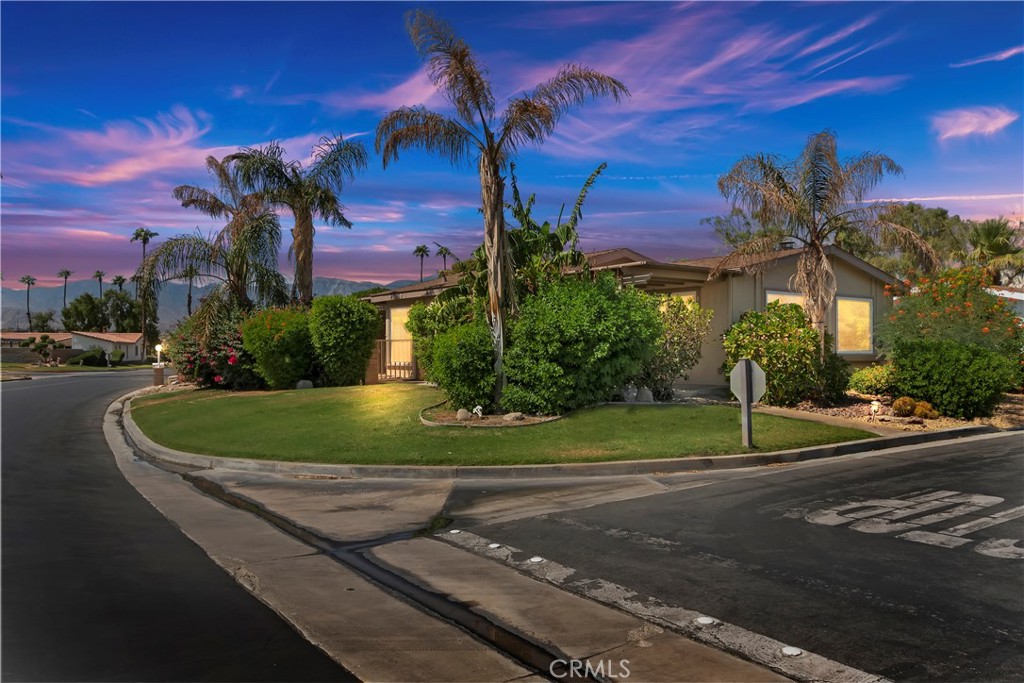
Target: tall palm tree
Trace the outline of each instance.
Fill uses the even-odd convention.
[[[319,217],[331,225],[352,228],[352,223],[345,217],[339,197],[346,183],[353,180],[357,171],[364,169],[367,163],[367,151],[360,141],[346,140],[340,135],[333,138],[323,137],[312,151],[312,162],[305,169],[299,161],[284,161],[285,151],[276,141],[263,148],[246,148],[224,159],[231,164],[240,186],[251,192],[258,193],[264,202],[274,207],[286,207],[293,213],[294,221],[289,257],[294,258],[295,268],[292,297],[307,305],[313,297],[313,265],[314,218]]]
[[[451,257],[456,260],[454,253],[450,249],[443,245],[442,245],[435,241],[434,243],[437,248],[434,255],[442,258],[443,262],[442,270],[447,270],[447,258]]]
[[[449,117],[420,106],[406,106],[388,113],[377,126],[375,147],[382,155],[383,165],[396,161],[402,151],[419,148],[432,152],[454,164],[474,161],[479,173],[484,221],[484,243],[488,269],[488,319],[493,339],[496,377],[495,398],[498,404],[504,385],[503,361],[505,317],[516,310],[504,218],[504,180],[502,172],[524,144],[538,145],[553,133],[560,118],[568,109],[597,97],[612,97],[616,102],[629,95],[628,89],[618,80],[581,65],[566,64],[549,80],[511,99],[503,112],[497,113],[491,86],[470,47],[456,35],[448,24],[430,14],[417,10],[407,14],[407,30],[436,87],[455,109],[455,117]]]
[[[93,279],[97,279],[99,284],[99,295],[102,300],[102,287],[103,279],[107,273],[100,270],[96,270],[93,275]]]
[[[880,219],[878,214],[892,205],[865,201],[865,196],[887,173],[902,174],[902,168],[888,156],[878,153],[865,153],[842,162],[839,158],[834,133],[825,131],[811,135],[798,159],[787,162],[775,156],[760,153],[742,158],[717,182],[721,193],[763,225],[776,225],[803,246],[790,285],[805,296],[805,307],[821,338],[821,353],[824,358],[826,313],[836,293],[836,278],[825,249],[840,234],[864,233],[877,237],[881,235],[922,253],[929,262],[937,259],[931,247],[911,229]],[[709,277],[714,277],[752,256],[769,256],[776,250],[778,236],[770,235],[748,240],[719,263]]]
[[[145,261],[146,257],[146,252],[147,246],[151,239],[159,235],[157,233],[144,227],[140,227],[135,230],[129,242],[141,241],[142,249],[142,260],[140,263]],[[139,299],[139,283],[136,281],[136,298]]]
[[[213,218],[227,219],[225,226],[215,235],[205,236],[199,233],[174,237],[162,243],[147,256],[138,273],[143,291],[148,296],[154,297],[162,283],[169,279],[179,279],[193,267],[197,276],[219,282],[202,301],[196,312],[209,326],[222,310],[233,307],[249,311],[255,303],[274,304],[286,301],[285,281],[277,269],[277,259],[281,241],[279,218],[262,200],[258,194],[245,194],[236,182],[226,158],[221,161],[210,155],[206,160],[206,167],[218,184],[216,191],[185,185],[176,187],[172,194],[185,208],[194,208]]]
[[[973,224],[966,236],[967,248],[954,252],[953,258],[966,264],[977,265],[983,268],[993,284],[1000,285],[1011,282],[1024,271],[1024,247],[1021,243],[1021,233],[1012,227],[1006,218],[1000,217]]]
[[[193,300],[192,291],[195,278],[200,274],[198,269],[193,265],[190,264],[185,267],[179,276],[179,279],[186,279],[188,284],[187,297],[187,316],[191,317]]]
[[[30,307],[30,291],[32,286],[36,284],[36,278],[30,275],[24,275],[18,281],[26,285],[26,304],[28,323],[28,331],[32,332],[32,319]]]
[[[417,245],[412,254],[420,259],[420,282],[423,282],[423,263],[425,258],[430,256],[429,248],[425,245]]]
[[[118,287],[118,291],[121,292],[123,291],[123,285],[127,282],[127,278],[121,275],[118,275],[111,279],[111,283]]]
[[[66,295],[67,283],[69,278],[74,272],[67,269],[63,269],[58,272],[57,276],[63,279],[63,306],[62,310],[67,308],[66,299]]]

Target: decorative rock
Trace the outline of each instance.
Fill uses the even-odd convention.
[[[302,379],[298,381],[296,385],[297,390],[309,389],[313,389],[313,383],[309,380]]]
[[[903,417],[887,415],[878,415],[877,418],[879,422],[891,422],[901,424],[924,424],[924,419],[917,417]]]
[[[654,399],[653,395],[650,389],[646,387],[642,387],[637,390],[636,397],[636,402],[641,403],[653,403]]]
[[[625,386],[622,391],[622,395],[625,402],[630,403],[635,401],[637,396],[637,388],[633,385],[630,384]]]
[[[469,421],[472,417],[472,413],[465,408],[461,408],[457,411],[456,418],[457,421]]]
[[[523,413],[519,412],[512,412],[504,415],[502,419],[507,422],[512,422],[523,421],[525,418]]]

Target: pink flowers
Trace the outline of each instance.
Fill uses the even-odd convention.
[[[219,384],[223,384],[224,380],[224,378],[220,375],[215,375],[213,379],[215,383]]]
[[[233,365],[237,364],[238,360],[236,355],[230,355],[227,361],[229,365]]]

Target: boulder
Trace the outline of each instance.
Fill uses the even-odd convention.
[[[653,395],[650,389],[646,387],[641,387],[637,389],[636,398],[636,402],[641,403],[653,403],[654,399]]]
[[[512,412],[504,415],[502,419],[507,422],[514,422],[523,421],[525,418],[524,414],[520,412]]]
[[[309,389],[313,389],[313,383],[309,380],[304,379],[298,381],[296,385],[297,390]]]
[[[472,417],[472,413],[464,408],[460,408],[457,412],[456,417],[457,421],[469,421]]]

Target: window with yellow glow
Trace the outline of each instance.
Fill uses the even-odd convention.
[[[836,306],[837,318],[837,352],[842,353],[873,353],[872,324],[872,301],[868,299],[858,299],[838,297]]]
[[[672,292],[670,296],[680,298],[687,300],[696,301],[697,298],[695,290],[690,290],[686,291],[682,291]]]
[[[797,293],[774,291],[768,291],[766,294],[766,304],[770,303],[774,301],[778,301],[783,304],[796,304],[803,307],[805,299],[802,294]]]

